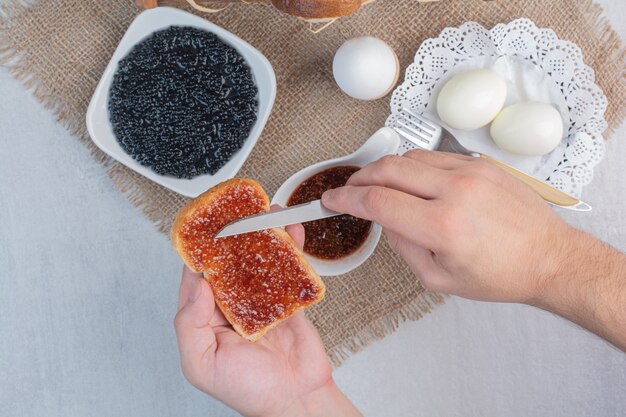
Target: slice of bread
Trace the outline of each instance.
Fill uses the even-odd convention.
[[[217,304],[236,332],[250,341],[256,341],[281,322],[303,308],[310,306],[324,299],[325,287],[321,279],[313,270],[290,236],[283,230],[278,228],[217,239],[213,238],[223,227],[237,219],[269,210],[269,200],[261,185],[250,179],[232,179],[216,186],[190,202],[180,210],[172,228],[171,237],[174,246],[188,267],[197,272],[202,272],[212,288]]]

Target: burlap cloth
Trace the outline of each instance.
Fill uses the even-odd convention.
[[[267,6],[238,4],[223,12],[205,17],[233,32],[257,47],[273,64],[277,76],[278,94],[272,115],[262,136],[239,175],[258,179],[271,195],[290,174],[314,162],[351,152],[370,134],[383,125],[388,113],[388,98],[372,102],[355,101],[342,94],[335,85],[331,71],[332,54],[346,38],[370,34],[385,39],[397,52],[403,68],[410,63],[417,48],[424,39],[436,36],[444,28],[472,20],[488,27],[520,17],[530,17],[540,27],[552,27],[561,38],[576,42],[583,50],[585,62],[596,71],[597,81],[608,97],[607,119],[612,130],[624,117],[624,51],[616,34],[601,15],[601,8],[587,0],[504,0],[485,2],[478,0],[443,0],[438,3],[418,3],[414,0],[378,0],[356,15],[339,21],[319,34],[308,32],[306,25]],[[84,123],[86,109],[97,82],[124,32],[138,12],[132,0],[42,0],[33,4],[9,0],[0,5],[0,61],[82,142],[92,151],[96,160],[102,163],[119,189],[165,233],[177,211],[186,199],[151,182],[104,155],[90,141]],[[404,320],[416,320],[444,301],[442,296],[424,290],[402,261],[382,242],[376,253],[364,266],[345,276],[325,279],[328,286],[327,299],[309,312],[309,317],[318,328],[333,364],[339,365],[349,354],[390,333]]]

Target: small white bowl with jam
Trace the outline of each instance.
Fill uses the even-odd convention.
[[[304,252],[313,269],[320,275],[325,276],[341,275],[351,271],[365,262],[373,253],[380,239],[382,228],[376,223],[346,215],[304,223],[305,233],[305,241]],[[318,163],[308,167],[291,176],[279,189],[271,202],[286,207],[320,199],[324,191],[345,185],[350,176],[361,168],[385,155],[397,153],[400,143],[400,139],[395,131],[389,128],[382,128],[371,137],[355,152],[347,156]]]

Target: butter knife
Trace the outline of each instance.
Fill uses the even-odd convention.
[[[316,200],[311,202],[250,216],[234,221],[223,228],[214,238],[220,238],[258,231],[276,227],[281,227],[293,224],[297,224],[337,216],[343,214],[328,209],[322,205],[321,200]]]

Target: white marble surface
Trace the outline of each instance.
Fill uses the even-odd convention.
[[[0,70],[0,299],[0,416],[232,416],[233,412],[188,385],[181,376],[172,324],[181,263],[166,239],[119,193],[85,149],[59,126],[19,84]],[[403,416],[426,415],[453,416],[620,416],[626,414],[626,355],[584,331],[552,315],[519,305],[477,303],[453,298],[421,321],[403,324],[396,333],[351,358],[334,374],[339,385],[367,416]],[[622,251],[626,250],[626,180],[623,172],[626,155],[626,127],[622,127],[608,144],[607,155],[583,197],[596,207],[592,214],[566,214],[569,222],[611,243]],[[626,4],[621,0],[602,0],[621,37],[626,39]]]

